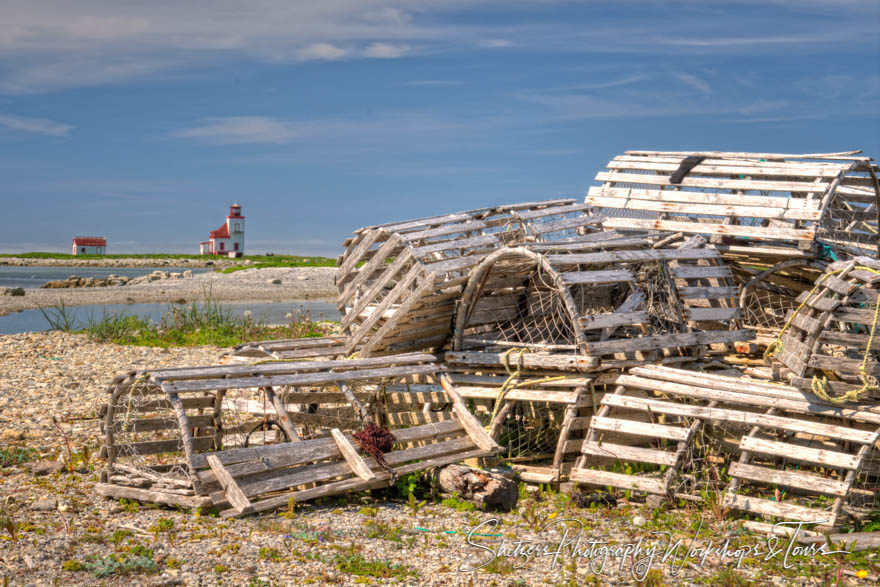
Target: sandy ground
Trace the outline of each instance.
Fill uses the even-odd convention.
[[[61,289],[27,289],[25,296],[0,296],[0,315],[19,310],[56,306],[60,301],[69,306],[101,304],[148,303],[167,303],[183,299],[189,302],[204,300],[207,291],[215,301],[276,301],[333,299],[337,293],[334,285],[335,267],[301,267],[297,268],[271,268],[243,270],[227,274],[217,273],[198,274],[191,278],[161,280],[139,285]],[[279,279],[281,284],[270,283]]]

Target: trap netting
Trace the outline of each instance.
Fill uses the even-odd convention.
[[[880,435],[880,418],[869,409],[845,409],[823,402],[793,387],[729,374],[735,370],[716,373],[644,365],[614,378],[615,392],[604,396],[583,443],[582,453],[571,479],[587,484],[695,500],[710,504],[720,512],[731,510],[762,516],[797,520],[832,527],[844,523],[848,517],[858,518],[877,505],[877,442]]]
[[[448,339],[457,299],[472,269],[488,254],[506,245],[528,242],[542,243],[562,241],[572,243],[597,229],[601,220],[589,214],[587,206],[568,199],[499,206],[360,229],[345,243],[346,251],[340,258],[336,281],[338,292],[337,305],[343,316],[340,327],[349,335],[344,345],[346,355],[357,350],[360,357],[440,348]]]
[[[259,364],[171,369],[129,373],[116,378],[110,388],[110,399],[103,409],[104,454],[108,462],[102,478],[108,495],[180,504],[182,497],[203,495],[195,472],[205,467],[204,455],[327,438],[333,429],[356,434],[369,419],[385,426],[405,421],[410,426],[449,418],[448,411],[429,417],[422,414],[425,398],[407,393],[386,393],[387,386],[416,384],[439,371],[432,355],[409,354],[387,359],[338,360],[306,362],[270,362]]]
[[[811,289],[815,281],[825,268],[825,262],[792,260],[779,263],[763,271],[757,268],[738,265],[731,266],[737,282],[741,284],[739,303],[742,313],[743,324],[755,329],[761,334],[775,336],[782,328],[790,311],[797,309],[797,297]]]

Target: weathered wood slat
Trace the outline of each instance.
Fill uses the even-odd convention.
[[[614,328],[622,326],[637,324],[644,324],[650,322],[650,314],[646,311],[635,311],[631,312],[617,312],[610,314],[598,314],[581,316],[578,320],[581,327],[586,330],[604,328]]]
[[[721,178],[717,179],[700,177],[686,176],[680,184],[670,184],[670,176],[617,173],[600,172],[594,177],[598,181],[620,183],[649,184],[664,186],[719,189],[740,190],[786,191],[822,194],[829,188],[830,183],[822,183],[737,179]]]
[[[638,338],[592,343],[587,343],[587,351],[593,355],[600,355],[624,352],[649,350],[659,348],[667,348],[683,346],[693,346],[707,344],[746,341],[754,338],[754,331],[748,330],[734,330],[730,331],[713,331],[695,332],[666,335],[647,336]]]
[[[662,438],[671,440],[684,441],[688,439],[689,434],[686,428],[675,427],[669,426],[604,417],[594,416],[591,422],[591,428],[598,430],[617,432],[639,436]]]
[[[716,223],[689,222],[664,220],[610,217],[602,224],[607,228],[638,228],[648,230],[655,230],[703,234],[713,234],[773,240],[787,239],[796,240],[813,240],[815,236],[815,229],[790,229],[775,227],[758,227]]]
[[[752,164],[738,164],[732,161],[717,164],[704,161],[693,168],[689,175],[701,176],[706,175],[740,175],[766,177],[802,177],[812,179],[818,178],[833,179],[846,170],[847,166],[821,166],[785,163],[756,165]],[[672,173],[679,168],[680,162],[661,161],[654,157],[634,162],[633,158],[624,159],[616,158],[607,164],[608,169],[637,170],[648,170]]]
[[[806,490],[832,496],[845,496],[849,488],[847,483],[802,472],[794,472],[777,470],[735,462],[729,466],[729,474],[734,477],[771,484]]]
[[[726,493],[723,498],[722,505],[728,508],[745,511],[766,516],[780,517],[804,522],[830,525],[833,521],[833,517],[829,512],[788,503],[782,503],[758,498]]]
[[[725,205],[699,204],[688,202],[653,201],[649,200],[590,196],[585,201],[589,204],[602,208],[608,208],[651,211],[658,212],[673,212],[719,216],[751,217],[784,220],[795,220],[818,221],[821,215],[821,210],[799,209],[789,209],[778,207],[768,207]]]
[[[670,269],[672,276],[677,279],[699,279],[716,278],[733,279],[732,271],[727,267],[722,265],[716,266],[685,266],[681,265]]]
[[[604,270],[602,271],[574,272],[567,272],[563,274],[562,279],[566,285],[590,284],[594,285],[623,282],[629,282],[634,280],[633,274],[627,270]]]
[[[546,255],[547,259],[555,265],[577,265],[606,264],[620,262],[639,262],[683,260],[720,259],[718,252],[712,249],[702,248],[684,249],[629,250],[595,253],[557,254]]]
[[[740,449],[792,460],[853,470],[859,467],[859,459],[854,455],[821,449],[811,448],[782,442],[778,442],[750,436],[744,436],[740,442]]]
[[[354,446],[350,443],[342,432],[335,428],[331,430],[331,434],[336,443],[339,450],[343,457],[354,474],[366,481],[375,479],[375,475],[361,456],[357,452]]]
[[[163,389],[169,392],[181,392],[262,387],[266,385],[277,386],[285,385],[300,386],[327,384],[332,384],[338,381],[374,380],[378,379],[402,377],[412,375],[436,373],[440,368],[436,365],[428,364],[396,367],[380,368],[366,370],[336,373],[308,373],[260,377],[248,377],[192,380],[163,383]]]
[[[582,453],[592,455],[624,461],[633,461],[670,466],[674,466],[677,461],[675,453],[654,449],[650,449],[632,446],[614,444],[606,442],[601,443],[589,441],[584,441],[582,445]]]
[[[730,320],[740,318],[740,312],[738,308],[685,308],[685,315],[688,320],[696,321],[711,320]]]
[[[603,487],[612,486],[662,495],[666,495],[666,484],[663,480],[641,476],[629,475],[605,471],[585,469],[573,469],[570,475],[572,481]]]
[[[588,199],[592,197],[607,197],[629,199],[648,200],[662,202],[685,202],[698,205],[705,204],[709,205],[738,206],[803,210],[818,210],[820,199],[811,200],[770,195],[765,196],[723,193],[687,192],[676,190],[658,190],[600,186],[592,186],[588,192]]]

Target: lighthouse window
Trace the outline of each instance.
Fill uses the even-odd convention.
[[[235,223],[234,226],[234,231],[236,232],[240,232],[240,223]]]

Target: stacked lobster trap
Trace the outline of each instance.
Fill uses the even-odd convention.
[[[629,152],[611,161],[583,202],[561,199],[500,206],[362,228],[344,243],[337,276],[340,334],[312,339],[262,341],[238,346],[217,366],[132,372],[114,380],[104,422],[106,467],[99,490],[102,494],[180,505],[213,505],[227,517],[261,511],[316,497],[386,485],[398,475],[465,459],[486,458],[511,466],[524,481],[555,483],[567,478],[583,485],[698,500],[717,494],[718,507],[758,515],[820,522],[828,527],[877,509],[880,355],[874,340],[880,313],[876,165],[854,153],[815,155]],[[772,365],[756,368],[751,352],[756,331],[770,346]]]
[[[860,255],[877,255],[880,194],[876,165],[858,151],[802,155],[760,153],[628,151],[616,157],[595,177],[603,185],[590,188],[585,201],[609,218],[603,225],[615,229],[704,235],[719,249],[741,287],[740,302],[745,323],[767,339],[774,338],[799,294],[808,291],[827,263]]]

